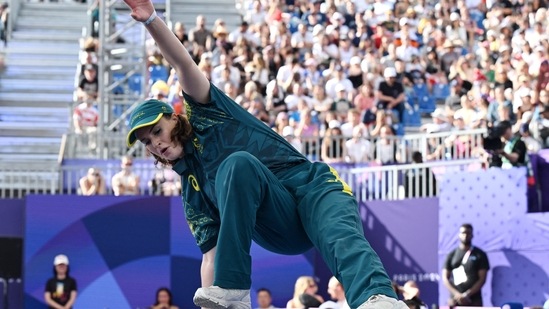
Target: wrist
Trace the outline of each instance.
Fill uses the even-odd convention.
[[[155,11],[153,11],[153,12],[147,20],[142,23],[146,26],[150,25],[155,19],[156,19],[157,15]]]
[[[468,297],[469,297],[470,292],[469,291],[464,291],[466,292],[462,293],[462,296],[467,298]]]

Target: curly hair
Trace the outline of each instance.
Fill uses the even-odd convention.
[[[171,133],[171,140],[183,146],[191,139],[193,132],[192,127],[188,119],[185,115],[177,115],[178,119],[176,124]],[[171,166],[178,161],[169,161],[151,153],[154,156],[155,160],[154,164],[157,165],[160,163],[164,166]],[[167,119],[171,118],[173,114],[166,114],[162,115]]]

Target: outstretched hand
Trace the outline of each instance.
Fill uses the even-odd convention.
[[[130,8],[132,10],[131,17],[137,21],[141,22],[145,22],[153,13],[155,11],[152,3],[151,0],[124,0],[124,1]]]

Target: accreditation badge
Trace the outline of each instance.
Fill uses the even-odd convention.
[[[460,265],[460,266],[452,270],[454,285],[458,285],[463,283],[467,281],[467,276],[463,265]]]

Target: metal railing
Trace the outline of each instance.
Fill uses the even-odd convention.
[[[374,161],[385,164],[390,163],[411,163],[413,152],[417,151],[421,153],[425,161],[453,160],[474,158],[478,157],[478,150],[482,148],[482,141],[487,132],[485,129],[455,131],[425,134],[412,134],[401,136],[389,136],[385,138],[360,138],[368,142],[368,152],[357,161],[345,146],[350,137],[336,136],[329,139],[321,137],[294,138],[293,142],[289,140],[292,144],[296,145],[299,151],[313,161],[325,161],[329,163],[365,163]],[[128,154],[141,158],[148,157],[145,148],[139,143],[130,148],[126,147],[126,129],[114,132],[109,132],[85,134],[79,134],[71,133],[66,135],[66,148],[62,149],[65,154],[62,158],[100,158],[104,159],[115,158]],[[89,148],[82,140],[91,139],[100,143],[103,152],[99,153],[95,150]],[[394,152],[391,158],[386,158],[391,151]],[[120,122],[118,128],[125,127]]]
[[[434,197],[438,196],[440,185],[448,175],[458,172],[467,171],[478,170],[482,169],[482,161],[479,159],[465,159],[467,160],[443,161],[414,164],[378,166],[373,166],[353,168],[345,172],[340,172],[340,177],[350,185],[359,201],[380,200],[401,200],[407,198],[419,198]]]
[[[57,194],[59,191],[60,176],[59,175],[59,168],[55,166],[45,166],[43,164],[27,162],[20,164],[8,163],[2,162],[0,165],[0,198],[21,198],[28,194]]]
[[[339,173],[341,178],[351,186],[358,200],[362,201],[375,200],[398,200],[406,198],[437,197],[439,185],[447,175],[460,171],[477,170],[482,169],[482,163],[480,159],[431,162],[419,164],[412,164],[358,167],[354,164],[332,164]],[[38,164],[16,166],[4,164],[0,166],[0,198],[20,198],[29,193],[38,194],[79,194],[79,180],[86,175],[90,167],[98,168],[105,181],[108,194],[112,193],[111,182],[112,176],[121,170],[118,162],[99,160],[88,165],[80,163],[68,164],[54,168],[45,168]],[[152,159],[139,162],[135,161],[131,171],[140,176],[140,192],[144,195],[152,195],[151,181],[162,169],[155,166]],[[178,176],[174,174],[176,181],[180,181]]]

